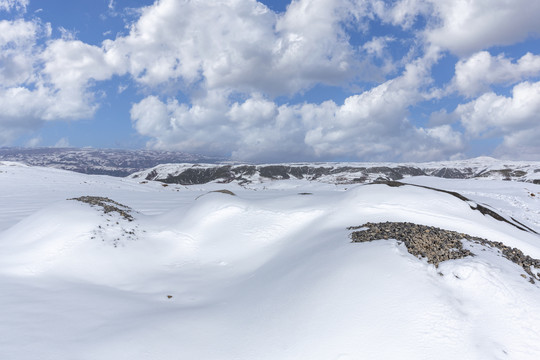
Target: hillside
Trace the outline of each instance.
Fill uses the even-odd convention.
[[[192,185],[167,184],[149,180],[86,175],[60,170],[0,162],[0,287],[0,358],[7,359],[328,359],[536,359],[540,357],[540,185],[480,177],[473,179],[446,179],[430,176],[415,176],[373,184],[332,183],[297,177],[277,181],[267,177],[241,184],[240,180]]]
[[[199,162],[208,162],[212,163],[224,159],[180,152],[149,150],[96,149],[92,148],[0,148],[0,161],[12,161],[34,166],[45,166],[88,174],[96,174],[116,176],[125,176],[163,163],[178,162],[194,163]]]
[[[535,183],[540,184],[540,162],[527,162],[505,161],[484,157],[470,160],[422,163],[306,163],[254,165],[248,164],[173,164],[159,165],[150,169],[135,173],[130,177],[185,185],[200,184],[215,181],[224,183],[233,182],[248,184],[270,180],[303,179],[328,183],[367,183],[379,180],[399,180],[413,176],[430,176],[453,179],[473,179],[477,178],[486,179],[509,180]]]

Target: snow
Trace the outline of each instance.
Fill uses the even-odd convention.
[[[253,183],[259,183],[269,181],[260,172],[261,168],[278,166],[290,168],[310,168],[311,172],[300,171],[307,178],[316,179],[316,181],[332,184],[341,183],[373,182],[379,179],[396,179],[399,173],[405,178],[409,178],[414,173],[422,172],[428,175],[436,175],[442,177],[455,177],[474,178],[478,177],[491,180],[512,180],[532,183],[536,180],[540,180],[540,162],[528,161],[514,161],[500,160],[488,157],[480,157],[472,159],[437,162],[413,163],[394,163],[384,162],[380,163],[368,162],[336,162],[272,164],[250,165],[234,163],[205,164],[179,163],[161,164],[149,169],[134,173],[129,177],[143,179],[147,178],[156,179],[166,179],[170,177],[176,177],[188,170],[213,170],[222,169],[226,166],[236,170],[235,178],[241,174],[242,182]],[[245,172],[245,166],[251,167],[254,173]],[[319,173],[322,167],[330,172],[323,174]],[[295,173],[289,173],[290,178],[299,176]],[[223,171],[217,171],[218,174],[223,174]]]
[[[540,236],[481,214],[470,205],[483,204],[540,232],[539,217],[540,185],[493,180],[451,180],[423,177],[407,178],[409,183],[456,191],[471,199],[467,202],[446,193],[416,186],[356,185],[336,185],[299,180],[269,181],[244,188],[235,183],[180,186],[101,176],[91,176],[58,170],[2,163],[0,167],[0,359],[378,359],[539,359],[540,351],[540,286],[522,278],[523,269],[493,249],[465,243],[478,256],[444,262],[437,268],[412,255],[395,240],[351,244],[347,227],[382,221],[407,221],[461,232],[514,246],[534,258],[540,258]],[[115,212],[104,214],[99,207],[69,199],[85,195],[104,196],[131,207],[132,222]],[[236,195],[214,191],[227,189]]]

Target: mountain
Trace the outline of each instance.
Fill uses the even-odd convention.
[[[224,161],[224,159],[180,152],[149,150],[96,149],[90,148],[0,148],[0,161],[12,161],[24,163],[29,165],[51,167],[89,174],[101,174],[115,176],[123,176],[164,163],[179,162],[187,163]]]
[[[287,359],[496,359],[535,360],[540,358],[540,185],[479,177],[472,179],[445,179],[433,176],[411,176],[400,180],[366,184],[338,184],[293,177],[276,182],[266,177],[252,178],[249,187],[237,181],[185,185],[107,176],[93,176],[61,170],[0,161],[0,345],[0,359],[80,359],[209,359]]]
[[[303,179],[337,184],[366,183],[377,181],[393,181],[415,176],[430,176],[453,179],[471,179],[475,178],[509,180],[540,184],[540,162],[505,161],[482,157],[474,159],[459,161],[419,163],[303,163],[258,165],[244,164],[164,164],[131,175],[132,178],[160,181],[166,183],[187,185],[194,184],[202,184],[214,181],[223,183],[236,182],[243,184],[272,180]]]

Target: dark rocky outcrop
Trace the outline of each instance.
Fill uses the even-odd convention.
[[[119,203],[113,200],[106,197],[90,196],[80,196],[82,197],[67,199],[70,200],[74,200],[85,203],[102,208],[103,212],[106,214],[113,212],[117,213],[125,219],[129,221],[133,221],[134,219],[130,213],[132,209],[127,206]]]
[[[430,173],[431,176],[453,179],[464,179],[470,177],[474,174],[473,173],[472,169],[461,169],[442,167],[444,168],[438,169]]]
[[[372,223],[368,222],[362,225],[348,228],[348,230],[354,230],[351,235],[352,242],[368,242],[376,240],[383,240],[394,239],[403,243],[406,247],[408,252],[419,258],[426,258],[428,263],[438,266],[441,262],[454,259],[460,259],[470,256],[476,256],[473,252],[463,247],[463,241],[467,241],[487,247],[498,249],[503,257],[521,266],[528,275],[531,284],[540,279],[540,260],[532,258],[516,248],[509,247],[503,243],[444,229],[407,222],[394,222]]]
[[[153,169],[144,175],[137,174],[133,177],[146,176],[146,180],[155,180],[167,183],[175,183],[183,185],[200,184],[215,181],[224,183],[234,181],[244,184],[261,179],[281,180],[296,179],[302,179],[310,181],[322,181],[341,184],[370,183],[376,181],[396,181],[412,176],[432,176],[453,179],[486,178],[490,177],[500,179],[538,183],[538,180],[527,180],[527,171],[511,168],[505,168],[498,170],[489,170],[478,166],[474,168],[465,166],[461,168],[444,166],[437,168],[430,163],[430,167],[423,167],[419,165],[387,164],[367,164],[363,167],[361,163],[352,163],[348,165],[328,163],[321,164],[313,163],[307,164],[241,165],[195,165],[188,167],[184,164],[179,166],[178,170],[173,173],[160,172],[159,168]],[[530,174],[534,169],[528,169]]]
[[[197,184],[202,184],[217,180],[221,182],[229,182],[235,179],[234,173],[231,170],[231,166],[218,166],[210,168],[195,167],[189,168],[177,175],[170,175],[164,179],[156,179],[165,183],[174,184],[190,185]]]

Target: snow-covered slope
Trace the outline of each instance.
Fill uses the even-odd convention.
[[[252,183],[248,189],[236,183],[183,186],[147,181],[83,175],[53,169],[26,167],[11,163],[0,165],[0,225],[0,359],[424,359],[540,359],[540,268],[523,266],[524,256],[540,260],[540,224],[531,216],[540,210],[540,185],[493,180],[447,180],[430,177],[408,177],[410,184],[337,185],[300,179]],[[432,265],[410,253],[404,244],[392,239],[353,243],[349,227],[381,222],[412,223],[463,233],[463,246],[475,255]],[[497,245],[483,245],[469,240],[476,236]],[[515,253],[509,257],[499,250],[505,246]]]
[[[331,183],[367,183],[379,180],[399,180],[413,176],[431,176],[443,178],[460,179],[480,178],[485,179],[510,180],[540,184],[540,162],[503,161],[485,157],[468,160],[424,163],[302,163],[257,165],[239,164],[169,164],[159,165],[150,169],[135,173],[131,177],[186,185],[213,182],[238,182],[244,185],[272,180],[303,179]]]
[[[44,166],[91,174],[100,174],[116,176],[126,176],[130,174],[162,163],[175,162],[184,162],[191,163],[204,161],[210,163],[224,160],[224,159],[188,153],[152,150],[133,150],[111,149],[79,148],[50,148],[46,147],[40,148],[9,148],[1,147],[0,152],[0,161],[14,161],[36,166]]]

